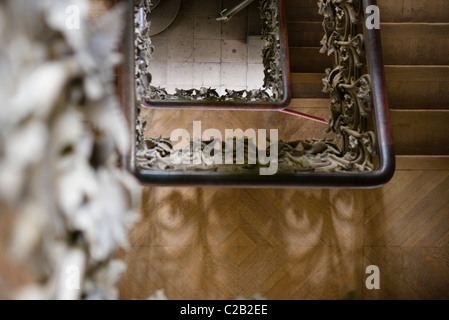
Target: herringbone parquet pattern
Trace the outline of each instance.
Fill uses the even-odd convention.
[[[398,171],[392,181],[384,187],[376,190],[286,190],[162,188],[144,188],[142,219],[130,234],[132,247],[124,256],[128,264],[128,270],[120,283],[122,299],[145,298],[163,288],[170,299],[233,299],[240,296],[248,298],[258,292],[270,299],[342,299],[354,290],[359,298],[437,299],[449,297],[449,171]],[[365,289],[365,267],[372,264],[379,266],[381,273],[381,289],[373,291]]]

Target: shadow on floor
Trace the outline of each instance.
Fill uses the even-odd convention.
[[[210,188],[204,189],[182,188],[177,189],[145,188],[143,198],[142,220],[130,234],[132,249],[123,256],[128,264],[128,270],[120,282],[121,299],[145,299],[162,288],[169,299],[234,299],[238,297],[249,298],[256,294],[260,294],[270,299],[342,299],[352,292],[361,292],[364,281],[362,271],[363,257],[363,193],[359,191],[337,190],[286,190],[226,189]]]

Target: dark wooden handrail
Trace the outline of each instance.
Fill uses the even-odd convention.
[[[380,185],[389,181],[393,175],[395,170],[395,155],[390,120],[389,107],[383,58],[381,38],[381,34],[379,29],[367,29],[364,22],[365,45],[367,58],[368,73],[370,74],[374,107],[374,115],[376,122],[376,132],[378,140],[380,160],[379,168],[369,177],[374,185]],[[377,0],[363,0],[364,18],[365,22],[368,17],[366,12],[366,8],[372,5],[377,5]]]

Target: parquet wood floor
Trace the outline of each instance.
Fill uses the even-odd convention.
[[[371,190],[305,190],[190,188],[143,188],[142,219],[130,233],[131,249],[121,255],[128,264],[128,270],[120,282],[122,299],[145,299],[161,288],[170,299],[233,299],[237,297],[249,298],[258,293],[270,299],[342,299],[352,292],[356,297],[366,299],[434,299],[449,298],[449,167],[447,171],[398,170],[391,182],[382,188]],[[378,265],[381,273],[381,289],[371,291],[365,288],[366,270],[367,265]]]

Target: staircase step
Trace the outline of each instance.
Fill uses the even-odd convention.
[[[449,110],[390,110],[393,138],[396,154],[403,155],[449,155]]]
[[[289,53],[290,57],[290,64],[291,72],[315,73],[319,73],[323,72],[328,68],[332,67],[334,63],[334,55],[329,56],[326,54],[319,53],[320,47],[290,47]]]
[[[445,155],[449,155],[449,110],[402,110],[392,109],[390,111],[391,125],[395,149],[397,155]],[[322,117],[326,119],[329,117],[329,99],[312,99],[294,98],[288,108],[294,110],[305,113]]]
[[[444,109],[449,108],[449,66],[385,66],[387,85],[387,89],[390,106],[400,109],[417,109],[423,106],[428,106],[435,109]]]
[[[449,66],[385,66],[386,77],[387,81],[387,91],[390,107],[397,109],[418,109],[427,106],[434,109],[449,109]],[[321,92],[323,87],[322,80],[326,74],[323,73],[291,73],[292,98],[325,98],[329,96]]]
[[[290,21],[287,26],[289,46],[292,47],[320,47],[320,42],[324,35],[324,30],[321,22],[309,21]]]
[[[321,98],[323,99],[317,98],[293,98],[290,103],[290,104],[287,109],[295,109],[300,112],[302,108],[317,108],[321,109],[324,108],[328,109],[329,105],[329,98]]]
[[[318,9],[317,0],[300,0],[302,1],[294,0],[286,0],[287,16],[287,21],[322,21],[322,16],[318,14]]]
[[[378,0],[377,2],[380,9],[381,21],[388,22],[449,22],[449,1],[445,0],[403,0],[399,1],[385,0]]]
[[[449,64],[449,39],[447,35],[449,34],[449,23],[432,24],[426,23],[385,23],[381,28],[384,62],[389,65],[442,65]]]
[[[382,23],[381,29],[384,63],[388,65],[442,65],[449,64],[449,39],[447,35],[449,34],[449,23]],[[303,65],[307,66],[314,65],[318,68],[322,62],[328,61],[315,54],[320,47],[320,41],[325,33],[320,22],[290,22],[288,25],[289,45],[293,71],[302,72],[319,72],[315,70],[302,69]]]
[[[432,156],[424,155],[396,155],[396,170],[408,170],[431,171],[449,171],[449,156],[445,155]]]
[[[445,0],[378,0],[377,2],[380,9],[381,21],[384,22],[449,22],[449,1]],[[322,16],[318,14],[317,0],[286,0],[287,16],[288,21],[322,21]]]
[[[292,98],[329,98],[329,95],[322,92],[323,87],[322,80],[326,74],[323,73],[291,73],[291,82]]]

